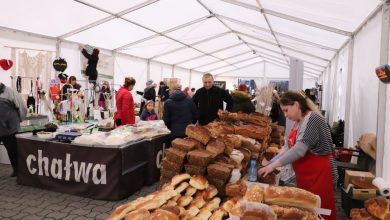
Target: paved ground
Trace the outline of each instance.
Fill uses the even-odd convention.
[[[132,200],[140,196],[144,196],[155,191],[158,186],[157,183],[151,186],[145,187],[126,199],[115,202],[89,199],[72,195],[54,192],[26,186],[16,185],[16,178],[9,177],[11,170],[10,165],[0,164],[0,220],[22,219],[29,220],[54,219],[62,219],[69,220],[78,219],[82,220],[95,219],[106,219],[113,209],[126,201]],[[340,195],[337,194],[337,201],[339,220],[346,219],[344,213],[341,209],[340,199]]]

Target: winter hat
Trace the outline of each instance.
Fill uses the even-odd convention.
[[[247,88],[246,84],[241,84],[238,86],[238,90],[241,91],[247,92]]]
[[[68,75],[63,73],[59,73],[61,74],[58,74],[58,78],[60,79],[61,83],[66,83],[67,81]]]
[[[11,60],[1,59],[0,61],[0,65],[2,68],[2,69],[6,71],[10,69],[13,65],[13,61]]]
[[[153,80],[149,80],[146,82],[146,86],[151,86],[153,84]]]

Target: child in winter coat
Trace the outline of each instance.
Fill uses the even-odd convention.
[[[144,121],[154,120],[158,120],[157,115],[154,110],[155,106],[154,107],[154,102],[152,100],[148,100],[150,101],[147,101],[144,107],[144,109],[140,117],[141,120]]]

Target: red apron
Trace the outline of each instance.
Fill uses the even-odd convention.
[[[321,200],[321,208],[327,209],[331,210],[331,216],[321,216],[327,220],[337,220],[337,216],[334,196],[332,171],[329,159],[331,155],[327,155],[323,156],[313,154],[308,151],[305,156],[292,163],[296,176],[297,187],[301,188],[320,196]],[[299,130],[293,128],[289,136],[288,140],[288,144],[289,148],[293,147],[296,142],[296,137]]]

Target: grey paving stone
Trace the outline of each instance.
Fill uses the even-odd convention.
[[[51,210],[55,211],[59,211],[63,209],[64,209],[64,207],[56,204],[52,204],[54,205],[50,205],[45,208]]]
[[[106,213],[102,213],[102,214],[96,216],[95,219],[98,220],[104,220],[108,218],[109,216],[110,215]]]
[[[22,211],[30,214],[35,214],[42,211],[42,209],[41,208],[33,207],[29,207],[24,210]]]
[[[94,208],[98,206],[95,205],[88,205],[82,208],[83,209],[88,210],[92,210]]]
[[[18,220],[23,218],[29,215],[30,214],[22,212],[10,218],[13,219]]]
[[[19,204],[12,203],[9,203],[2,205],[2,209],[3,208],[7,210],[9,210],[17,207],[21,205]]]
[[[94,220],[94,218],[89,218],[82,216],[78,216],[80,217],[77,217],[73,220]]]
[[[63,220],[72,220],[80,216],[71,214],[63,218]]]
[[[22,212],[26,209],[29,208],[28,206],[24,205],[18,205],[18,206],[12,209],[12,211],[13,211],[17,212],[15,213]]]
[[[12,217],[16,215],[17,215],[17,213],[11,210],[5,210],[1,212],[0,215],[2,217]]]
[[[94,211],[102,213],[106,213],[111,211],[112,209],[113,208],[109,208],[102,206],[98,206],[92,209],[92,211]]]
[[[87,215],[86,216],[86,217],[91,218],[95,218],[96,216],[101,214],[101,212],[91,211],[93,212],[91,212]]]
[[[61,210],[59,210],[60,212],[69,213],[77,208],[73,207],[67,207],[63,206],[65,207]]]
[[[42,202],[35,207],[41,208],[42,208],[42,209],[47,207],[51,205],[53,203],[51,203],[47,201],[43,201],[45,202]]]
[[[64,218],[69,215],[68,213],[58,212],[51,212],[53,213],[48,213],[50,214],[46,215],[46,218],[49,218],[60,219]]]
[[[83,216],[87,215],[92,211],[90,210],[80,209],[76,209],[72,211],[71,210],[70,214],[74,214],[76,215]]]
[[[87,204],[93,205],[97,205],[101,206],[109,202],[105,201],[99,200],[92,200]]]
[[[88,203],[74,202],[72,202],[68,204],[68,207],[82,208],[88,205]]]
[[[35,214],[42,217],[43,217],[47,215],[52,212],[54,211],[51,210],[45,209],[39,212]]]

